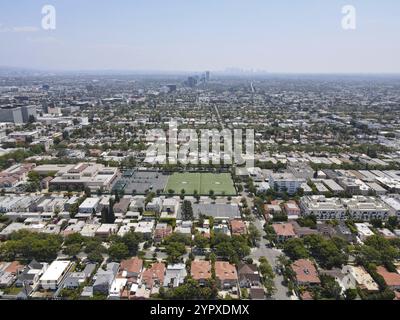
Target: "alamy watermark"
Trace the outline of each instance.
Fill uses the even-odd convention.
[[[55,30],[56,28],[56,10],[54,6],[52,5],[45,5],[44,7],[43,5],[41,12],[43,16],[41,21],[41,25],[43,30]]]
[[[355,30],[357,27],[357,19],[356,8],[352,5],[346,5],[342,7],[342,12],[343,16],[341,22],[342,29],[347,30]]]
[[[146,153],[146,159],[151,159],[154,164],[169,164],[196,165],[200,164],[207,165],[211,164],[216,165],[234,165],[239,166],[254,167],[254,129],[245,129],[245,135],[242,129],[229,130],[205,129],[198,130],[192,129],[186,129],[178,130],[176,126],[170,125],[169,130],[157,129],[148,130],[146,136],[147,141],[152,142]]]

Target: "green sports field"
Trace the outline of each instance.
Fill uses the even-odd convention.
[[[214,191],[214,195],[236,195],[236,190],[235,190],[231,176],[229,173],[216,174],[210,173],[175,173],[169,177],[165,190],[167,194],[169,190],[173,190],[175,194],[180,194],[182,189],[184,189],[186,194],[190,195],[194,194],[195,189],[200,195],[208,195],[211,189]]]

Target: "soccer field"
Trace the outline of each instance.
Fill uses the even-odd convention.
[[[167,194],[169,190],[173,190],[175,194],[180,194],[182,189],[184,189],[186,194],[190,195],[194,194],[195,189],[200,195],[208,195],[211,189],[213,190],[215,195],[236,195],[236,190],[235,190],[231,176],[227,173],[218,174],[208,173],[176,173],[169,177],[165,191]]]

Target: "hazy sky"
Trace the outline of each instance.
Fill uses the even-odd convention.
[[[232,67],[264,70],[272,72],[307,73],[331,72],[340,73],[361,73],[400,72],[400,0],[173,0],[0,0],[0,66],[28,67],[42,69],[82,70],[103,69],[126,70],[174,70],[178,71],[221,70]],[[41,28],[41,9],[44,4],[54,5],[57,13],[56,30],[47,32]],[[341,28],[342,10],[343,5],[353,5],[357,10],[357,30],[346,30]]]

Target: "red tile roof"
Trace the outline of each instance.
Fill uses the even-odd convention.
[[[18,261],[14,261],[10,263],[4,271],[9,273],[16,274],[24,268],[23,264],[22,266]]]
[[[142,282],[146,284],[146,286],[152,288],[154,285],[156,281],[160,284],[162,285],[164,281],[164,277],[166,268],[164,263],[154,263],[151,268],[145,270],[142,275]]]
[[[227,262],[220,261],[216,261],[215,264],[215,269],[216,277],[220,280],[222,281],[227,280],[234,280],[238,279],[237,272],[235,266]]]
[[[143,260],[138,258],[139,257],[133,257],[133,258],[126,260],[121,261],[120,270],[122,271],[126,271],[130,273],[140,273],[142,269],[143,265]]]
[[[230,221],[232,233],[233,234],[239,235],[246,234],[247,230],[246,228],[246,224],[241,220],[237,219],[234,219]]]
[[[387,286],[392,287],[396,287],[400,286],[400,274],[399,274],[395,272],[389,272],[385,267],[381,266],[377,267],[377,273],[382,276]]]
[[[273,224],[272,226],[275,232],[278,236],[293,237],[296,235],[294,231],[293,225],[290,223],[275,223],[277,224]]]
[[[191,266],[191,274],[193,278],[193,279],[198,280],[203,279],[207,279],[211,278],[211,265],[210,261],[192,261]]]
[[[317,270],[314,265],[310,260],[305,259],[301,259],[296,261],[292,264],[292,268],[296,275],[296,278],[298,282],[305,283],[314,284],[318,284],[321,282],[320,281]]]

